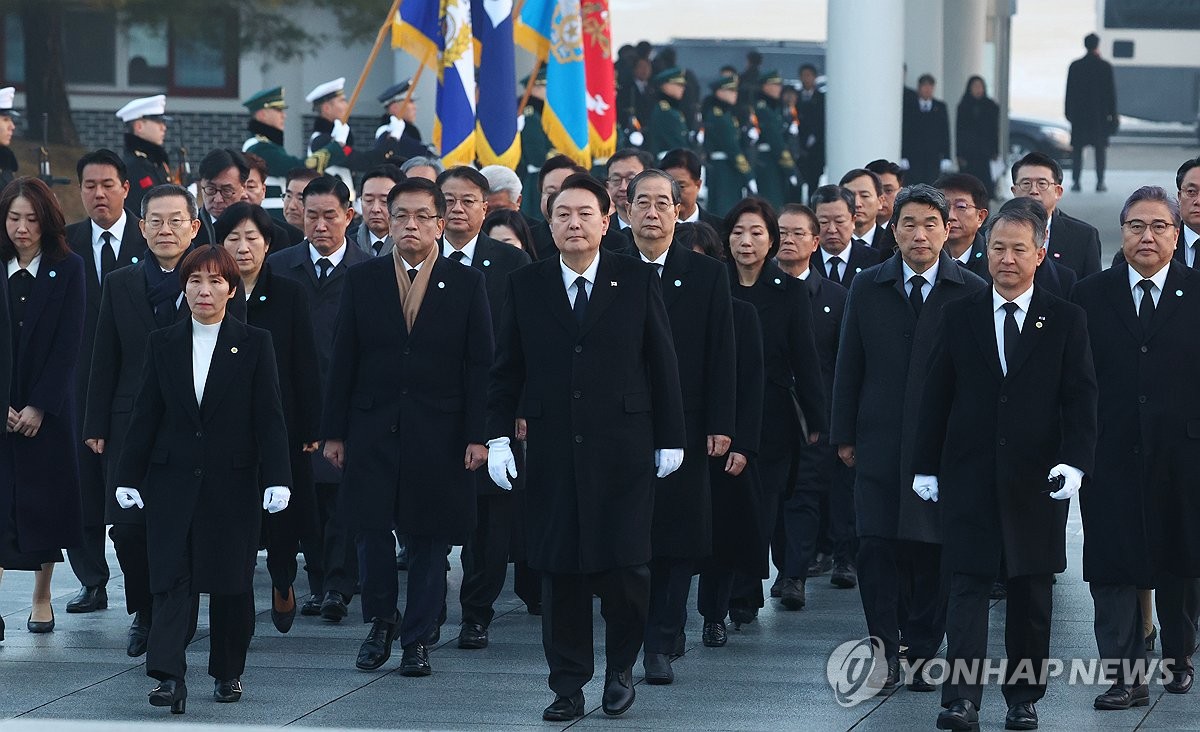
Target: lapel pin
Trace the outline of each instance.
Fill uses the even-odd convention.
[[[975,257],[978,258],[982,258],[983,256],[983,252],[976,252]]]
[[[1181,296],[1183,295],[1183,291],[1181,290],[1176,290],[1175,293],[1176,296]]]
[[[53,270],[50,270],[48,274],[49,278],[55,278],[57,273]]]
[[[859,273],[861,273],[862,269],[861,267],[857,267],[855,270],[856,274]]]
[[[139,261],[139,258],[135,256],[131,258],[131,262],[135,264]]]
[[[1054,252],[1056,253],[1053,253],[1054,258],[1060,258],[1061,256],[1062,255],[1058,252]]]
[[[829,306],[825,306],[823,309],[825,313],[829,313],[831,312],[831,308]]]
[[[267,299],[268,298],[264,295],[261,295],[259,298],[260,302],[265,302]]]
[[[1039,329],[1043,327],[1044,323],[1040,320],[1035,323],[1035,327]]]
[[[778,285],[781,284],[782,280],[779,278],[775,278],[774,280],[774,284]]]
[[[483,260],[482,264],[485,268],[490,266],[490,260]]]
[[[439,289],[444,289],[445,287],[444,282],[440,281],[436,284]]]
[[[612,287],[616,287],[618,286],[618,282],[616,281],[610,281],[610,286]]]
[[[681,280],[676,279],[673,284],[677,287],[680,287],[682,284]]]
[[[238,349],[235,345],[235,347],[231,347],[230,352],[234,354],[238,353]]]

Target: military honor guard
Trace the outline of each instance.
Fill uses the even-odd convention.
[[[670,150],[678,148],[690,148],[689,129],[682,105],[682,101],[686,91],[686,76],[683,70],[677,66],[664,70],[653,77],[653,84],[658,90],[658,103],[649,119],[649,128],[645,146],[648,151],[660,156]]]
[[[776,71],[769,71],[762,76],[760,93],[753,109],[759,135],[756,145],[754,172],[760,195],[778,209],[783,203],[789,180],[796,172],[795,160],[788,148],[785,136],[790,120],[784,120],[781,99],[783,85],[781,75]]]
[[[312,105],[313,112],[317,115],[308,143],[307,154],[322,157],[330,144],[335,143],[340,148],[341,156],[331,156],[324,168],[325,172],[342,178],[353,193],[354,187],[351,171],[361,171],[383,162],[391,162],[397,154],[399,140],[388,134],[378,137],[373,148],[356,149],[350,127],[344,120],[348,113],[349,104],[344,94],[345,77],[340,77],[316,86],[306,95],[305,100]]]
[[[552,145],[542,126],[542,113],[545,105],[546,89],[546,71],[544,65],[538,71],[527,102],[521,111],[518,125],[520,129],[521,155],[518,172],[523,177],[523,186],[521,211],[530,221],[531,226],[544,218],[540,207],[541,193],[539,185],[539,175],[543,164],[552,154]],[[529,75],[519,82],[523,90],[529,84]]]
[[[140,211],[141,200],[147,190],[156,185],[170,182],[172,177],[169,156],[164,146],[169,118],[165,114],[166,98],[163,94],[132,100],[115,113],[125,126],[123,158],[130,183],[130,190],[127,203],[132,210]]]
[[[735,110],[738,100],[738,77],[726,75],[711,84],[713,93],[703,104],[704,146],[707,159],[708,209],[718,216],[723,216],[741,199],[744,187],[752,178],[752,168],[741,147],[741,124]]]
[[[417,111],[415,98],[408,95],[413,81],[409,79],[389,87],[377,97],[385,110],[381,126],[377,128],[375,135],[377,142],[387,135],[396,149],[391,161],[397,165],[412,157],[432,155],[431,149],[422,141],[421,134],[415,124]]]

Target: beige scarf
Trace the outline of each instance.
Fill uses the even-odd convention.
[[[401,304],[408,331],[411,333],[429,284],[433,266],[439,255],[439,246],[435,244],[421,266],[415,279],[410,281],[408,274],[408,266],[401,256],[398,249],[394,247],[392,251]]]

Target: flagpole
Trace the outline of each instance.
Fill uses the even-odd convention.
[[[535,60],[534,68],[529,76],[523,96],[518,107],[518,115],[524,110],[530,98],[543,62],[543,59],[539,54]]]
[[[390,30],[396,14],[399,10],[402,0],[393,0],[390,10],[376,37],[373,47],[361,73],[348,104],[347,110],[342,121],[347,122],[353,110],[370,71],[381,47],[386,33]]]
[[[412,78],[407,91],[405,99],[406,104],[411,101],[424,69],[426,65],[422,59],[416,72]]]

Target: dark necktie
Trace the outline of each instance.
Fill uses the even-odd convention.
[[[334,267],[332,263],[328,258],[323,257],[318,259],[316,263],[319,269],[318,278],[319,281],[324,281],[327,277],[329,273]]]
[[[839,275],[839,266],[842,261],[839,256],[833,256],[827,261],[828,271],[828,279],[840,284],[841,284],[841,278]]]
[[[1139,319],[1144,333],[1148,332],[1151,323],[1155,312],[1155,306],[1152,294],[1153,282],[1148,279],[1143,279],[1138,283],[1138,287],[1142,289],[1143,293],[1141,304],[1139,311]]]
[[[407,271],[408,277],[409,275],[410,282],[415,281],[418,275],[419,271],[415,268],[409,268]]]
[[[1003,326],[1004,340],[1004,352],[1006,368],[1006,373],[1012,369],[1016,353],[1020,332],[1014,313],[1018,310],[1018,304],[1011,302],[1007,302],[1002,306],[1005,311],[1005,317]]]
[[[101,270],[101,281],[113,270],[116,268],[116,258],[112,246],[112,241],[113,237],[110,231],[104,231],[101,235],[102,244],[100,256]]]
[[[458,263],[462,263],[465,255],[462,251],[455,251],[450,254],[448,258]]]
[[[371,245],[375,255],[379,255],[382,249],[384,244],[383,240],[377,240]]]
[[[911,288],[909,295],[909,301],[915,314],[919,317],[924,303],[923,288],[927,281],[922,275],[913,275],[909,281]]]
[[[586,288],[587,280],[582,276],[578,276],[574,283],[577,289],[577,293],[573,305],[573,312],[578,324],[582,326],[588,304],[588,298]]]

